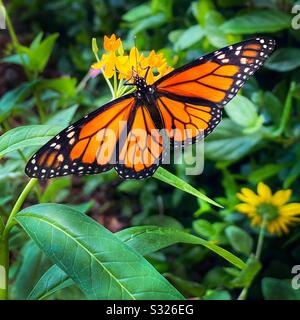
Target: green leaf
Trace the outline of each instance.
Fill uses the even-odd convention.
[[[191,281],[186,280],[172,274],[168,273],[164,275],[182,292],[186,294],[187,296],[192,297],[201,297],[204,295],[205,291],[205,287],[197,282]]]
[[[77,81],[76,78],[73,78],[65,76],[57,79],[46,79],[40,80],[36,88],[39,90],[51,89],[61,94],[67,98],[69,98],[75,96],[76,92],[76,85]]]
[[[67,206],[55,204],[40,204],[24,209],[17,214],[16,219],[31,237],[42,249],[49,258],[59,267],[69,275],[88,298],[93,299],[183,299],[182,295],[173,287],[139,254],[121,241],[116,236],[92,219]]]
[[[29,59],[27,55],[25,54],[17,54],[9,56],[0,59],[0,63],[11,63],[20,65],[25,66],[29,63]]]
[[[228,45],[228,42],[225,34],[222,27],[222,22],[223,24],[224,19],[221,14],[215,11],[209,11],[205,16],[205,30],[207,38],[207,39],[211,45],[218,48],[223,47]]]
[[[198,21],[201,26],[205,26],[205,20],[206,14],[210,11],[215,11],[215,7],[214,3],[210,0],[200,0],[202,1],[193,2],[192,5],[192,10],[195,17]]]
[[[264,278],[262,281],[262,288],[264,299],[269,300],[300,300],[300,294],[299,290],[295,290],[291,285],[291,281],[290,279],[286,280],[282,280],[273,278]]]
[[[208,291],[204,297],[203,299],[206,300],[231,300],[231,296],[229,292],[224,290],[208,290]]]
[[[250,152],[253,147],[261,140],[261,133],[257,132],[252,134],[244,135],[242,128],[236,124],[230,119],[223,119],[223,120],[213,133],[206,139],[205,148],[205,156],[209,159],[217,161],[236,161],[240,159]]]
[[[33,241],[29,241],[23,248],[21,253],[22,257],[22,261],[21,266],[17,274],[14,286],[14,295],[15,299],[25,299],[36,283],[42,274],[48,269],[50,265],[50,261]]]
[[[27,300],[42,300],[46,299],[50,296],[57,291],[70,286],[70,285],[74,284],[73,280],[69,278],[69,276],[56,265],[54,265],[48,269],[38,281],[35,286],[27,297]]]
[[[265,33],[278,32],[278,31],[290,28],[291,20],[291,16],[285,13],[280,11],[270,10],[258,10],[239,16],[233,18],[227,21],[223,24],[222,29],[225,33],[238,34],[246,34]]]
[[[42,203],[51,202],[55,202],[60,191],[71,186],[71,182],[69,178],[60,178],[62,179],[58,179],[54,180],[55,179],[50,180],[50,181],[43,193],[40,199],[41,204]]]
[[[285,168],[286,168],[286,164],[268,164],[263,166],[258,169],[251,172],[248,177],[248,180],[254,183],[257,183],[261,181],[264,181],[269,178],[275,175],[276,175]]]
[[[237,252],[242,253],[246,255],[250,255],[253,245],[253,241],[249,234],[240,228],[236,226],[230,226],[225,229],[225,233],[231,245]]]
[[[183,191],[195,196],[212,204],[218,207],[223,207],[217,203],[213,200],[209,198],[199,191],[183,180],[174,175],[161,167],[160,166],[153,176],[157,179],[162,181],[175,187]]]
[[[258,116],[257,112],[256,107],[249,99],[243,96],[239,95],[238,95],[226,105],[225,109],[227,114],[230,118],[233,121],[240,126],[245,127],[250,127],[255,125],[258,120]]]
[[[200,235],[205,237],[209,239],[213,237],[215,233],[215,231],[212,225],[209,221],[203,219],[200,219],[193,221],[193,229]]]
[[[39,72],[43,71],[48,61],[53,49],[55,43],[59,35],[58,33],[49,36],[44,40],[36,47],[31,50],[30,55],[29,57],[31,70]]]
[[[19,86],[15,89],[9,91],[1,97],[0,102],[0,122],[1,122],[9,116],[11,112],[17,109],[19,103],[25,99],[31,92],[33,87],[36,85],[37,81],[31,81],[33,82],[26,83]]]
[[[299,67],[300,67],[300,58],[299,60],[300,53],[300,49],[294,48],[280,48],[274,52],[268,60],[265,66],[269,69],[280,72],[286,72],[291,71]]]
[[[231,253],[224,249],[210,242],[198,237],[192,235],[180,230],[172,228],[165,228],[153,226],[143,226],[141,227],[134,227],[126,229],[121,231],[116,234],[120,239],[140,253],[144,255],[151,253],[176,243],[185,243],[190,244],[201,245],[205,247],[219,255],[240,269],[242,269],[245,267],[245,263],[237,257]]]
[[[296,162],[291,169],[288,174],[284,181],[284,188],[288,188],[299,178],[300,174],[300,162]]]
[[[252,258],[252,257],[248,259],[246,266],[240,273],[240,274],[231,281],[231,285],[234,287],[244,288],[245,287],[249,287],[253,281],[255,277],[261,269],[261,263],[254,258]]]
[[[66,204],[70,207],[77,211],[83,213],[81,214],[85,214],[94,206],[95,202],[94,199],[91,199],[90,201],[75,205],[71,204]]]
[[[178,232],[178,230],[173,228],[164,228],[153,226],[146,227],[132,227],[121,231],[115,234],[118,238],[142,255],[148,255],[173,244],[182,242],[185,243],[190,243],[197,244],[195,239],[200,239],[200,243],[202,239],[190,235],[182,231]],[[64,276],[64,272],[56,266],[48,270],[38,283],[33,291],[30,295],[30,299],[37,299],[44,296],[47,297],[54,292],[61,289],[61,286],[67,286],[62,279],[68,279]],[[201,288],[196,284],[194,287],[194,283],[190,283],[188,287],[192,290],[199,291]],[[244,265],[242,261],[237,260],[234,265],[242,267]],[[68,285],[73,284],[69,280]],[[45,281],[45,279],[50,279],[49,281]],[[235,258],[231,261],[236,261]],[[57,270],[57,275],[55,271],[55,270]]]
[[[130,10],[125,13],[122,17],[123,20],[127,22],[135,22],[138,20],[140,20],[149,16],[152,14],[152,10],[149,4],[142,4],[142,5],[136,6],[134,7]]]
[[[141,189],[144,185],[144,181],[138,180],[124,180],[117,188],[117,190],[120,192],[124,192],[130,194],[139,194],[141,190]]]
[[[201,26],[197,25],[190,27],[186,30],[180,34],[179,38],[175,41],[174,47],[175,51],[179,51],[184,50],[199,42],[204,36],[205,34],[204,30]]]
[[[151,29],[156,28],[160,26],[164,23],[166,22],[166,16],[162,13],[159,13],[152,15],[141,20],[140,20],[136,23],[135,23],[134,27],[131,31],[132,34],[135,34],[147,29]]]
[[[167,227],[181,230],[183,229],[183,225],[177,220],[173,217],[165,215],[152,215],[148,217],[147,217],[143,220],[143,224],[148,225],[152,225],[160,227]]]
[[[30,126],[21,126],[10,130],[4,134],[0,138],[0,158],[6,154],[16,150],[20,150],[30,146],[39,146],[44,144],[49,141],[52,137],[64,128],[51,125],[32,125]]]
[[[53,115],[46,123],[48,125],[52,125],[66,127],[69,125],[73,118],[78,108],[78,105],[73,105],[73,106],[58,112]]]

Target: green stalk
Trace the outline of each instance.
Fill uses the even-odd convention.
[[[87,73],[81,81],[80,81],[75,90],[76,92],[77,93],[78,93],[83,90],[86,86],[88,81],[89,81],[91,77],[90,75],[90,71],[87,72]]]
[[[101,69],[103,76],[110,90],[112,97],[113,100],[114,98],[114,89],[111,83],[107,77],[105,76],[104,71],[105,70]]]
[[[292,103],[293,91],[295,89],[296,83],[294,82],[292,82],[284,105],[284,108],[280,123],[278,128],[272,133],[272,137],[278,137],[283,133],[285,129],[290,116],[291,111],[292,107]]]
[[[15,32],[11,21],[6,9],[6,22],[9,33],[12,40],[13,45],[15,49],[19,46],[19,42],[18,40]],[[0,0],[0,5],[4,7],[5,9],[5,7],[2,0]]]
[[[44,111],[44,108],[43,103],[38,93],[34,93],[34,97],[36,102],[36,106],[38,111],[41,122],[44,123],[45,119],[46,119],[46,115]]]
[[[265,233],[265,229],[267,221],[264,217],[262,224],[259,235],[256,251],[255,255],[255,259],[258,261],[260,260],[263,244]]]
[[[14,48],[16,52],[19,56],[21,61],[24,66],[24,70],[28,79],[30,78],[30,74],[26,67],[26,64],[23,57],[22,53],[19,53],[19,48],[20,44],[19,42],[16,34],[12,23],[8,13],[6,9],[5,9],[6,13],[6,17],[5,17],[8,30],[9,33],[12,40],[12,43]],[[5,8],[5,7],[2,0],[0,0],[0,5],[1,5]]]
[[[10,214],[5,227],[4,228],[2,235],[0,239],[0,300],[6,300],[8,297],[8,284],[9,262],[9,233],[12,228],[16,223],[15,219],[14,221],[15,216],[19,211],[30,191],[37,182],[37,179],[30,179],[28,183],[23,190],[15,204]]]
[[[17,214],[25,200],[32,188],[37,182],[38,180],[34,178],[31,178],[28,183],[23,190],[21,194],[15,204],[10,214],[5,227],[2,237],[3,239],[8,238],[9,233],[11,229],[16,223],[14,219],[16,214]]]
[[[267,220],[264,218],[261,226],[257,244],[255,256],[255,258],[258,262],[260,260],[263,244],[265,232],[265,228],[266,226]],[[246,300],[251,283],[244,287],[238,298],[238,300]]]
[[[114,95],[113,97],[114,99],[117,98],[118,91],[118,87],[117,74],[116,69],[114,72]]]
[[[8,240],[9,239],[1,239],[0,242],[0,300],[7,300],[8,296],[8,279],[9,261]]]

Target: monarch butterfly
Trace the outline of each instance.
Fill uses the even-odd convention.
[[[151,85],[147,84],[147,75],[141,77],[133,70],[133,78],[134,92],[112,101],[92,112],[59,133],[34,154],[26,165],[25,172],[30,177],[45,179],[72,174],[77,175],[95,174],[106,171],[114,167],[121,177],[127,179],[140,179],[151,176],[162,162],[166,149],[164,142],[163,135],[160,130],[164,129],[169,139],[170,145],[175,148],[196,142],[211,133],[221,120],[222,108],[234,97],[245,82],[264,62],[271,54],[275,46],[275,41],[264,37],[254,38],[221,49],[199,58],[194,61],[174,70],[161,78]],[[141,134],[135,134],[140,129]]]

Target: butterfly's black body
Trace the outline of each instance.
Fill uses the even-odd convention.
[[[154,85],[148,85],[146,81],[146,75],[145,78],[137,76],[136,74],[134,77],[134,82],[133,84],[136,88],[136,92],[135,90],[134,95],[136,98],[137,103],[136,104],[136,108],[142,105],[146,106],[152,117],[156,125],[156,128],[160,130],[163,129],[163,122],[158,109],[156,105],[157,96],[156,89]]]
[[[147,71],[145,77],[141,77],[134,70],[131,78],[134,82],[126,84],[135,86],[136,91],[110,102],[87,115],[59,133],[32,156],[26,166],[25,171],[28,176],[43,179],[47,179],[71,174],[78,175],[96,174],[114,168],[123,179],[141,179],[152,175],[161,163],[165,152],[165,147],[159,142],[162,147],[159,154],[152,155],[154,159],[149,165],[143,160],[145,152],[151,155],[151,151],[147,141],[152,139],[150,135],[150,128],[174,130],[181,128],[197,128],[197,133],[191,137],[187,136],[180,139],[175,139],[175,135],[169,135],[171,147],[180,147],[197,142],[211,133],[220,121],[223,108],[236,94],[253,73],[259,69],[275,48],[275,41],[269,38],[261,37],[253,39],[249,39],[221,49],[199,58],[169,73],[158,80],[151,85],[147,83]],[[125,117],[127,124],[127,132],[122,131],[119,139],[112,145],[117,162],[104,162],[102,155],[102,145],[107,137],[106,130],[112,127],[116,130],[116,123],[122,122]],[[128,139],[133,135],[136,123],[140,123],[147,134],[146,145],[141,147],[137,139],[134,143],[134,152],[130,152]],[[143,156],[140,164],[135,164],[136,157],[142,152]],[[122,157],[122,150],[126,153]],[[100,134],[99,139],[94,140]]]

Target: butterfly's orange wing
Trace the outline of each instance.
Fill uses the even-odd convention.
[[[211,132],[219,122],[221,118],[221,109],[234,97],[245,82],[264,62],[270,55],[274,49],[275,45],[274,40],[266,38],[257,38],[244,41],[228,47],[224,48],[202,57],[180,68],[176,69],[159,80],[154,84],[157,95],[157,106],[160,112],[165,128],[169,130],[169,135],[175,146],[185,143],[192,143],[204,137]]]
[[[113,101],[94,111],[61,132],[52,139],[33,155],[26,166],[25,171],[28,176],[44,179],[72,174],[77,175],[100,173],[111,169],[117,161],[117,153],[116,148],[119,137],[125,130],[135,104],[135,100],[133,95],[128,95]]]
[[[141,179],[152,175],[161,163],[167,151],[167,147],[160,129],[162,129],[160,120],[155,117],[150,113],[149,108],[142,103],[138,104],[131,122],[128,126],[129,130],[124,139],[119,141],[119,146],[118,163],[115,168],[120,176],[127,179]]]

